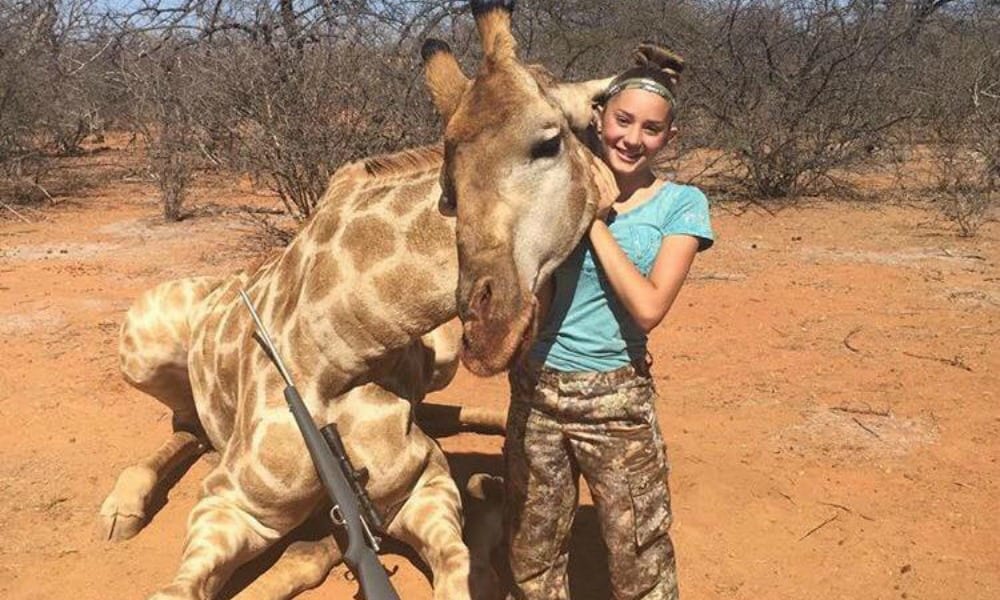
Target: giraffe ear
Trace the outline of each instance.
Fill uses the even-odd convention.
[[[441,40],[430,38],[425,41],[422,47],[421,52],[425,68],[425,78],[432,100],[446,125],[456,110],[460,100],[469,84],[469,80],[463,73],[448,44]]]
[[[566,116],[572,129],[577,131],[585,129],[590,123],[593,115],[594,104],[598,102],[613,79],[607,78],[575,83],[565,83],[554,86],[548,92],[550,96],[560,107],[562,111]]]

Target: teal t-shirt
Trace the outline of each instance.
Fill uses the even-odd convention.
[[[531,353],[532,358],[556,370],[566,372],[589,371],[611,371],[636,361],[645,362],[647,336],[635,323],[617,297],[599,264],[595,260],[587,237],[580,245],[553,273],[554,294],[549,313]],[[699,251],[709,248],[715,239],[710,222],[707,198],[698,188],[668,182],[646,202],[623,214],[616,215],[609,224],[610,231],[626,254],[644,276],[650,274],[664,235],[690,235],[699,238]]]

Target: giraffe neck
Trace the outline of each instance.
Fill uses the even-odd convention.
[[[315,215],[271,266],[259,284],[267,286],[272,302],[266,304],[271,322],[282,324],[282,340],[303,374],[326,379],[325,389],[342,389],[346,383],[359,380],[380,357],[456,316],[455,292],[458,273],[454,220],[440,214],[438,208],[441,155],[437,149],[420,149],[349,165],[336,173]]]

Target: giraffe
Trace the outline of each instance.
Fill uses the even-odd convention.
[[[353,462],[370,470],[368,490],[378,510],[390,515],[388,533],[414,547],[433,571],[435,598],[468,598],[492,588],[476,582],[488,572],[462,541],[459,493],[436,446],[412,422],[413,405],[433,383],[447,379],[443,360],[432,370],[433,355],[454,353],[455,334],[436,329],[462,311],[484,317],[496,309],[489,294],[511,296],[509,291],[478,280],[472,304],[458,280],[471,250],[481,250],[471,227],[502,248],[499,237],[512,232],[509,212],[492,223],[467,210],[465,198],[477,193],[490,200],[531,195],[552,200],[556,213],[529,209],[534,217],[549,219],[546,229],[520,224],[514,233],[540,237],[514,267],[510,256],[495,255],[497,269],[509,272],[540,261],[533,284],[540,284],[592,216],[599,188],[597,162],[570,133],[587,127],[592,100],[602,92],[608,79],[572,84],[558,83],[538,68],[521,67],[504,80],[494,58],[505,29],[509,38],[509,5],[497,2],[472,2],[487,58],[476,80],[463,79],[461,90],[446,87],[440,78],[461,72],[445,44],[429,41],[424,48],[428,85],[439,109],[454,100],[443,144],[350,163],[335,172],[315,214],[287,247],[255,269],[224,278],[197,278],[165,283],[139,299],[125,318],[120,343],[121,367],[127,381],[173,409],[174,434],[152,456],[124,471],[100,510],[104,532],[111,538],[129,538],[143,526],[149,497],[167,469],[190,460],[210,446],[219,452],[219,461],[203,482],[201,497],[191,512],[181,564],[173,581],[152,598],[213,598],[232,572],[300,524],[321,505],[323,495],[299,433],[282,400],[283,382],[251,338],[252,326],[236,292],[245,289],[263,317],[316,422],[337,422]],[[293,546],[279,563],[281,574],[244,590],[245,598],[289,597],[300,589],[284,575],[300,573],[312,583],[338,559],[335,546]],[[516,176],[474,179],[465,153],[480,150],[491,161],[503,160],[506,143],[520,156],[540,159],[549,167],[541,172],[532,165],[511,167]],[[467,318],[462,337],[465,354],[476,350],[484,337]],[[515,352],[520,332],[501,335],[504,348]],[[538,301],[528,299],[529,319],[534,317]],[[525,286],[514,291],[529,296],[536,288]],[[550,226],[569,229],[569,234],[546,231]]]
[[[120,366],[126,381],[172,408],[174,432],[154,454],[122,472],[100,511],[104,536],[118,540],[135,536],[147,520],[147,507],[163,476],[211,448],[218,450],[219,463],[203,482],[202,497],[192,511],[181,569],[173,583],[153,597],[213,598],[235,567],[258,554],[317,510],[324,498],[301,438],[283,402],[276,373],[251,338],[252,327],[236,293],[246,288],[270,328],[316,422],[337,422],[353,461],[371,472],[367,488],[380,513],[392,516],[387,533],[413,546],[433,571],[436,598],[470,598],[470,570],[490,582],[489,564],[473,562],[462,538],[459,494],[440,448],[413,422],[414,405],[427,393],[446,386],[456,371],[459,329],[454,321],[455,254],[453,229],[432,202],[422,202],[435,182],[441,152],[430,147],[347,165],[334,175],[322,207],[287,249],[250,271],[223,278],[198,277],[164,283],[141,296],[127,313],[120,337]],[[319,584],[340,555],[332,541],[293,544],[271,570],[241,593],[246,598],[285,598]],[[381,298],[400,306],[398,313],[415,315],[407,322],[394,319],[381,327],[373,305]],[[415,287],[394,298],[384,279],[404,275]],[[393,251],[412,255],[405,273],[388,259]],[[497,422],[496,416],[472,414],[471,422]],[[386,231],[391,218],[397,230]]]

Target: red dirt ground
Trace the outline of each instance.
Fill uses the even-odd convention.
[[[681,585],[685,599],[982,599],[1000,598],[1000,412],[998,405],[1000,354],[1000,227],[990,223],[971,241],[944,231],[925,208],[845,203],[785,209],[777,217],[753,210],[739,216],[717,205],[712,213],[719,240],[715,248],[700,256],[678,304],[650,342],[662,401],[659,411],[672,462],[671,482]],[[118,179],[38,212],[23,212],[31,224],[6,215],[0,223],[0,450],[0,598],[92,600],[143,597],[170,580],[178,564],[187,516],[208,466],[201,460],[173,489],[165,506],[135,539],[116,545],[95,537],[97,509],[121,469],[158,446],[171,427],[166,409],[123,383],[116,371],[116,334],[125,310],[140,291],[170,277],[224,273],[252,261],[252,229],[232,214],[203,214],[172,225],[162,222],[151,184]],[[574,534],[572,576],[574,599],[607,598],[607,570],[592,508],[581,509]],[[441,440],[459,472],[499,469],[500,438],[465,434]],[[450,387],[430,401],[502,406],[508,396],[504,379],[479,380],[462,371]],[[396,583],[407,600],[430,598],[428,580],[407,556],[387,555]],[[195,204],[263,202],[240,187],[219,184],[197,190]],[[340,568],[306,598],[350,597],[355,588]]]

